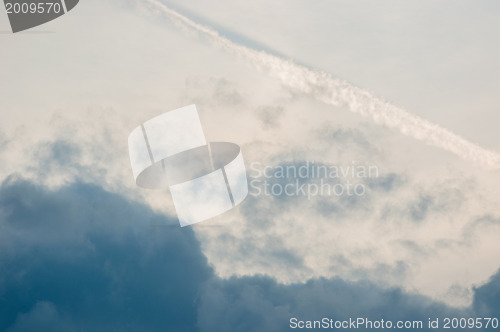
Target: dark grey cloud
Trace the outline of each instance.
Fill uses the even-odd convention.
[[[53,142],[40,142],[33,153],[33,156],[37,163],[27,167],[28,171],[36,172],[37,175],[41,178],[45,178],[53,174],[61,174],[63,171],[67,173],[72,171],[75,173],[81,173],[83,169],[80,164],[80,160],[82,156],[81,148],[78,145],[68,141],[57,140]]]
[[[389,219],[398,216],[401,220],[410,221],[416,223],[423,223],[430,219],[430,217],[436,217],[443,213],[456,212],[458,206],[459,208],[466,203],[466,195],[464,194],[465,188],[459,189],[460,183],[450,183],[444,180],[430,186],[416,189],[414,194],[411,197],[396,203],[391,202],[383,206],[381,216],[382,219]],[[381,177],[372,179],[368,179],[368,185],[371,189],[389,192],[409,184],[404,176],[392,173]]]
[[[257,108],[256,113],[263,126],[264,129],[268,130],[273,129],[280,126],[280,122],[279,120],[281,116],[284,112],[284,107],[271,105],[267,105],[265,106],[261,106]]]
[[[298,284],[286,286],[278,284],[270,278],[262,277],[249,277],[245,278],[234,278],[224,281],[217,280],[212,282],[210,287],[204,287],[199,313],[200,325],[204,327],[203,331],[216,331],[218,326],[224,331],[289,331],[289,318],[294,317],[303,320],[320,320],[324,317],[331,317],[341,320],[358,317],[362,317],[374,320],[380,319],[409,320],[453,314],[454,312],[442,304],[432,302],[422,297],[406,294],[398,289],[380,289],[368,283],[351,283],[338,279],[323,279],[311,280],[304,284]]]
[[[366,183],[369,188],[373,190],[377,190],[387,192],[400,188],[404,183],[405,185],[407,181],[402,174],[392,173],[387,173],[389,174],[384,174],[377,177],[366,178]]]
[[[11,179],[2,185],[0,194],[1,224],[0,265],[3,272],[0,281],[0,330],[5,330],[10,326],[17,329],[34,323],[37,317],[48,316],[38,314],[40,310],[50,312],[56,322],[44,322],[58,324],[72,322],[77,330],[100,331],[196,331],[196,302],[199,285],[213,274],[200,250],[191,229],[174,227],[150,227],[151,224],[164,224],[177,222],[155,214],[150,209],[89,184],[76,184],[54,191],[39,187],[27,182]],[[70,317],[60,323],[59,317]]]
[[[232,278],[225,280],[216,277],[203,254],[191,228],[149,226],[158,224],[171,225],[177,222],[155,213],[147,207],[94,185],[78,183],[55,190],[51,190],[20,179],[10,178],[0,186],[0,316],[0,330],[15,331],[287,331],[290,317],[309,320],[331,317],[342,319],[359,316],[374,319],[412,320],[435,317],[472,315],[476,311],[482,314],[495,314],[500,308],[500,274],[475,291],[474,306],[465,311],[458,311],[423,297],[406,293],[399,289],[384,289],[365,282],[352,283],[339,279],[315,279],[302,284],[283,285],[270,278],[262,276]]]
[[[372,140],[361,130],[351,127],[342,127],[329,125],[325,124],[322,128],[315,130],[315,135],[322,140],[326,141],[337,148],[340,154],[347,151],[354,151],[365,158],[372,157],[380,152],[378,147],[372,143]]]
[[[485,317],[498,317],[500,310],[500,270],[494,275],[493,275],[487,283],[481,286],[474,289],[475,294],[473,303],[472,307],[476,313],[484,316]]]
[[[418,222],[424,220],[431,209],[435,207],[435,202],[432,196],[426,195],[420,195],[416,201],[411,203],[409,207],[409,215],[411,218],[411,220]]]

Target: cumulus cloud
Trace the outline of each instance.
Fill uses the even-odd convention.
[[[15,332],[37,323],[49,324],[66,322],[59,317],[69,317],[68,323],[85,330],[129,330],[154,331],[158,330],[185,331],[193,330],[196,324],[195,309],[199,285],[211,276],[212,272],[200,250],[192,230],[170,227],[174,221],[156,214],[148,208],[92,185],[76,184],[55,191],[16,179],[11,179],[2,184],[0,197],[1,221],[0,267],[3,272],[0,281],[1,305],[1,330],[11,326]]]
[[[457,310],[419,295],[411,294],[397,288],[381,288],[369,282],[350,282],[338,278],[309,280],[304,283],[284,285],[271,278],[262,276],[221,279],[215,275],[202,252],[194,233],[190,228],[168,227],[174,221],[154,212],[148,207],[94,185],[77,183],[54,190],[20,179],[11,178],[0,186],[1,235],[0,250],[0,329],[10,331],[29,331],[35,329],[44,329],[54,331],[250,331],[288,331],[290,317],[306,320],[313,320],[328,317],[343,319],[360,316],[370,319],[413,320],[425,320],[429,317],[450,317],[479,314],[493,314],[500,309],[498,273],[486,284],[476,289],[473,307]]]
[[[483,315],[497,315],[500,309],[500,271],[492,276],[488,282],[483,285],[474,289],[475,295],[472,308],[473,307],[476,312]]]
[[[173,222],[142,205],[89,184],[74,184],[54,191],[19,179],[9,179],[0,187],[1,228],[1,268],[4,272],[0,279],[0,323],[2,329],[12,331],[27,331],[34,326],[66,331],[88,329],[95,331],[105,330],[148,331],[236,331],[288,330],[288,318],[318,319],[326,315],[341,319],[359,315],[375,319],[382,315],[388,319],[414,319],[462,313],[423,297],[409,294],[397,289],[383,289],[366,282],[353,283],[338,279],[318,279],[299,284],[283,285],[268,277],[251,277],[219,279],[208,265],[191,228],[151,227],[151,225],[168,225]],[[494,277],[490,283],[477,289],[474,308],[482,313],[498,310],[498,278]]]
[[[377,165],[380,177],[366,180],[368,194],[362,198],[344,197],[317,197],[313,199],[274,197],[249,197],[239,208],[192,228],[205,256],[218,277],[264,275],[290,285],[316,278],[341,278],[347,282],[365,280],[384,287],[391,286],[430,296],[456,306],[471,304],[473,286],[483,284],[498,268],[498,225],[483,219],[498,220],[498,174],[484,172],[438,149],[431,148],[388,129],[377,126],[342,108],[331,107],[295,92],[249,67],[237,58],[215,49],[205,39],[179,30],[170,23],[141,10],[134,2],[88,0],[71,15],[50,24],[57,33],[29,35],[2,39],[2,71],[0,107],[3,113],[0,158],[0,179],[16,174],[55,192],[74,183],[94,185],[150,207],[158,214],[177,222],[168,192],[142,190],[134,185],[127,154],[127,136],[137,125],[163,112],[196,102],[207,139],[214,141],[231,141],[240,145],[249,170],[252,162],[273,166],[313,161],[320,163],[349,165],[352,161]],[[32,222],[27,225],[41,234],[24,233],[25,240],[39,241],[40,246],[66,241],[83,248],[93,243],[83,236],[87,230],[62,225],[50,234]],[[4,248],[22,248],[19,230],[8,227],[2,239]],[[41,300],[53,305],[60,318],[66,311],[51,299]],[[52,211],[40,212],[40,220],[52,224]],[[383,81],[379,76],[374,84],[364,85],[376,89]],[[20,311],[26,314],[34,307],[33,303]],[[302,16],[307,11],[287,8]],[[335,56],[334,51],[324,53],[325,57]],[[416,94],[426,106],[430,102]],[[264,28],[255,24],[247,24],[253,28]],[[27,204],[32,196],[25,194]],[[317,21],[311,17],[307,25]],[[403,84],[397,91],[406,91]]]

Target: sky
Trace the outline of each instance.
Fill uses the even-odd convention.
[[[498,261],[500,226],[498,207],[500,171],[452,153],[446,140],[441,147],[405,134],[405,130],[352,109],[351,105],[322,101],[323,85],[303,86],[284,74],[281,64],[271,70],[164,13],[154,1],[85,0],[63,17],[18,35],[10,33],[7,15],[0,15],[0,109],[2,116],[0,129],[0,331],[31,331],[36,327],[56,331],[287,331],[292,316],[305,320],[358,317],[412,320],[439,317],[489,317],[500,312],[500,265]],[[498,123],[499,47],[497,42],[499,5],[495,2],[409,1],[405,2],[293,1],[262,2],[197,0],[161,2],[175,11],[266,58],[268,54],[353,86],[496,154],[500,153]],[[136,187],[128,158],[127,136],[135,127],[160,113],[196,103],[207,141],[229,141],[240,145],[250,182],[264,180],[256,170],[317,165],[376,166],[376,176],[351,179],[367,190],[363,195],[324,196],[249,195],[240,206],[208,221],[181,228],[168,190],[149,190]],[[271,185],[291,180],[273,177]],[[315,179],[298,179],[311,184]]]

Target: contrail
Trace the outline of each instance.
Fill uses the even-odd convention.
[[[145,0],[155,9],[171,19],[176,23],[202,34],[219,47],[244,59],[257,68],[268,73],[272,76],[280,79],[282,83],[292,89],[312,96],[316,99],[330,105],[339,106],[346,105],[350,111],[372,118],[376,123],[397,129],[402,133],[433,146],[440,148],[455,154],[460,157],[492,169],[500,168],[500,155],[471,142],[438,125],[410,113],[377,97],[367,90],[356,87],[342,80],[337,79],[326,73],[312,70],[288,60],[238,44],[220,35],[217,31],[197,23],[184,16],[157,0]]]

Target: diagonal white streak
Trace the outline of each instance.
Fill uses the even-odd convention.
[[[244,59],[257,68],[268,73],[272,76],[280,79],[282,83],[292,89],[312,96],[316,99],[330,105],[339,106],[346,105],[350,111],[372,118],[376,123],[397,129],[402,133],[433,146],[440,148],[455,154],[460,157],[492,169],[500,167],[500,155],[471,142],[438,125],[410,113],[377,97],[367,90],[356,87],[342,80],[334,78],[329,74],[312,70],[288,60],[269,54],[263,51],[258,51],[236,43],[218,34],[215,30],[199,24],[180,14],[157,0],[145,0],[155,9],[175,22],[202,34],[219,47]]]

